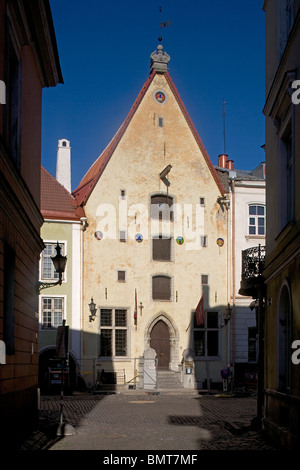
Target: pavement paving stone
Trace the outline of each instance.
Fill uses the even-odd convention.
[[[61,401],[59,396],[41,396],[41,405],[39,426],[18,450],[127,450],[178,450],[193,450],[197,451],[212,450],[256,450],[273,451],[277,449],[276,445],[268,440],[262,431],[252,428],[251,421],[256,413],[256,400],[254,396],[237,398],[233,397],[217,397],[213,395],[187,395],[140,393],[135,391],[131,394],[121,394],[94,395],[89,393],[63,397],[63,420],[76,430],[76,435],[56,436],[60,419]]]

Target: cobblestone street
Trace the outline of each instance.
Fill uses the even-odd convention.
[[[274,451],[277,447],[265,437],[262,432],[253,428],[250,423],[256,412],[256,398],[251,396],[238,398],[209,395],[197,395],[189,394],[184,395],[133,393],[104,395],[82,394],[63,397],[63,414],[65,423],[76,429],[76,435],[56,436],[60,418],[60,396],[45,396],[41,398],[41,404],[39,428],[24,443],[19,450],[178,450],[192,450],[196,451],[207,450],[253,450]]]

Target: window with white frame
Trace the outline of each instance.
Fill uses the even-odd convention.
[[[252,235],[256,236],[257,235],[264,236],[265,234],[265,205],[252,204],[248,206],[248,235]]]
[[[61,325],[64,317],[64,297],[42,297],[41,301],[42,329],[52,328],[56,328]]]
[[[126,357],[128,354],[128,313],[127,309],[113,308],[100,308],[100,357]]]
[[[196,356],[204,358],[211,357],[219,357],[219,337],[220,333],[219,318],[219,313],[217,312],[209,311],[204,313],[204,325],[198,325],[196,319],[196,314],[194,314],[193,332],[194,346],[195,357]]]
[[[59,279],[59,274],[55,269],[51,258],[57,255],[56,249],[57,243],[47,242],[41,256],[41,280],[51,280],[55,281]],[[65,256],[65,243],[59,243],[61,250],[61,255]],[[64,280],[64,273],[63,278]]]

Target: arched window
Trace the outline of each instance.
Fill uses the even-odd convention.
[[[152,277],[152,296],[153,300],[171,300],[171,278],[167,276],[163,275],[157,275]]]
[[[251,235],[257,235],[264,236],[265,234],[265,206],[263,205],[252,204],[248,206],[248,234]]]
[[[173,199],[172,197],[167,195],[160,194],[158,195],[153,195],[151,198],[151,208],[150,215],[151,213],[151,218],[155,219],[164,220],[169,220],[173,221],[174,217],[173,211],[172,208],[173,203]]]
[[[62,144],[62,146],[66,147],[66,141],[63,141]]]

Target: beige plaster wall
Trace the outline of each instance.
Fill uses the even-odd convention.
[[[89,226],[84,234],[84,326],[85,336],[83,351],[87,368],[99,354],[99,314],[94,322],[90,322],[88,305],[92,296],[98,307],[121,307],[129,309],[130,326],[129,337],[129,353],[131,360],[121,360],[113,365],[117,368],[127,368],[129,380],[133,373],[133,359],[142,355],[149,339],[151,321],[161,312],[173,323],[175,342],[174,364],[181,362],[183,350],[191,346],[191,312],[195,310],[202,293],[201,274],[209,274],[209,296],[206,300],[206,308],[221,312],[228,302],[227,281],[227,213],[222,211],[217,201],[220,192],[197,144],[163,75],[157,74],[90,197],[85,208]],[[160,172],[171,163],[172,168],[168,176],[170,183],[169,194],[183,210],[183,217],[178,222],[184,220],[184,204],[190,204],[193,210],[193,218],[188,221],[195,224],[195,210],[201,196],[205,198],[203,233],[209,238],[207,248],[188,249],[187,232],[179,230],[175,236],[184,235],[185,243],[180,247],[173,238],[171,262],[152,261],[150,220],[148,226],[148,235],[141,244],[129,237],[126,243],[118,241],[119,213],[127,212],[125,206],[119,211],[120,189],[126,190],[126,201],[129,212],[134,204],[140,204],[150,210],[150,195],[162,192],[166,194],[166,187],[159,177]],[[97,240],[94,235],[96,230],[103,230],[103,217],[99,217],[99,205],[108,203],[114,205],[116,213],[116,239]],[[172,277],[172,301],[152,301],[151,275],[163,273]],[[219,379],[220,364],[224,365],[227,348],[225,328],[220,332],[220,348],[223,358],[211,366],[213,375]],[[137,292],[137,302],[144,305],[142,316],[138,308],[137,329],[133,321],[135,288]],[[162,89],[168,96],[164,104],[157,103],[152,97],[156,89]],[[123,284],[117,281],[117,270],[126,270],[127,281]],[[224,239],[224,247],[219,247],[216,242],[220,236]],[[158,127],[158,117],[164,117],[164,127]],[[135,209],[132,217],[128,217],[128,224],[134,224]],[[143,232],[141,227],[136,227],[131,233]],[[171,223],[172,235],[174,235],[174,223]]]

